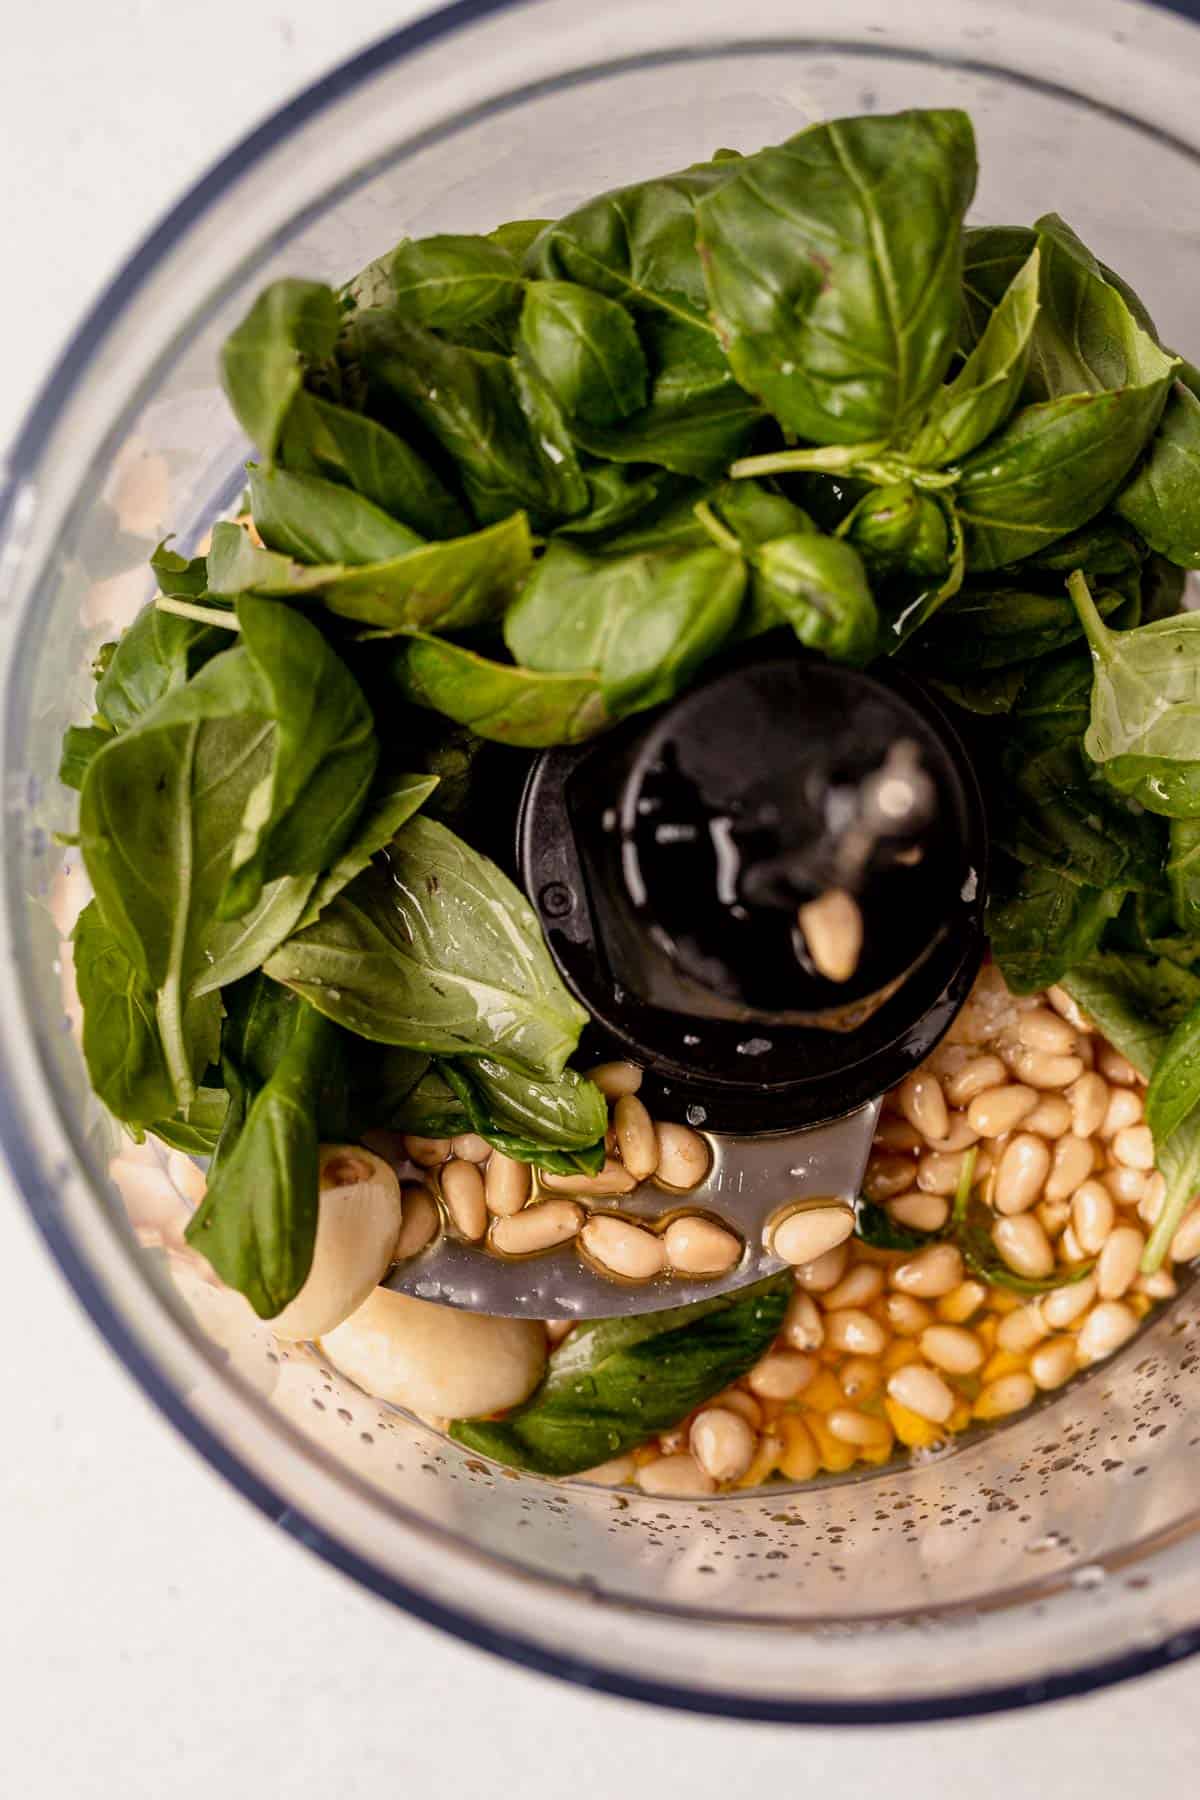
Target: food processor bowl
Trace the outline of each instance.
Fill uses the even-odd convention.
[[[951,8],[924,0],[611,0],[492,5],[465,0],[371,48],[284,108],[206,175],[133,256],[65,352],[14,447],[0,509],[5,847],[0,925],[9,980],[0,1033],[0,1135],[20,1189],[62,1270],[114,1349],[175,1425],[271,1518],[386,1599],[503,1655],[592,1686],[712,1712],[788,1720],[861,1722],[968,1713],[1078,1691],[1158,1665],[1200,1644],[1200,1297],[1192,1286],[1123,1353],[1014,1422],[907,1465],[825,1484],[685,1502],[523,1477],[489,1465],[340,1380],[312,1351],[282,1345],[182,1247],[189,1165],[134,1148],[113,1164],[114,1136],[91,1096],[74,1034],[59,937],[81,895],[77,853],[54,836],[73,827],[73,800],[55,781],[61,730],[88,712],[90,656],[152,593],[146,557],[168,530],[188,545],[237,494],[246,451],[217,386],[217,347],[263,283],[285,273],[341,280],[406,234],[485,229],[506,218],[555,215],[597,189],[703,159],[721,144],[753,149],[825,116],[915,106],[964,106],[975,118],[984,169],[974,220],[1028,222],[1052,205],[1148,299],[1166,341],[1198,354],[1193,296],[1200,285],[1200,31],[1164,10],[1103,0],[958,0]]]

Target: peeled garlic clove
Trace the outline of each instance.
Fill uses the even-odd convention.
[[[312,1266],[301,1290],[270,1324],[276,1336],[292,1341],[312,1339],[332,1330],[355,1311],[381,1281],[394,1258],[402,1221],[401,1187],[393,1170],[380,1158],[359,1145],[321,1146],[319,1208]]]
[[[514,1406],[528,1397],[542,1376],[546,1353],[546,1337],[540,1322],[482,1315],[426,1302],[380,1287],[343,1323],[322,1337],[321,1349],[333,1365],[372,1396],[422,1415],[447,1418],[474,1417]]]

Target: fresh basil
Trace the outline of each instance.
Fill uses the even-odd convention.
[[[353,490],[323,478],[280,468],[262,468],[252,464],[249,470],[249,491],[254,522],[266,548],[306,563],[354,565],[379,563],[402,555],[422,544],[422,537]]]
[[[465,534],[473,523],[465,506],[404,439],[375,420],[325,398],[303,390],[292,403],[284,421],[278,457],[290,471],[322,477],[354,491],[425,538],[439,538]]]
[[[1127,632],[1110,632],[1100,615],[1082,573],[1070,576],[1068,586],[1086,633],[1094,664],[1090,722],[1084,748],[1113,786],[1156,813],[1182,818],[1200,816],[1200,612],[1160,620]]]
[[[939,466],[960,460],[981,444],[1008,417],[1025,383],[1039,306],[1040,252],[1036,247],[1017,273],[983,327],[979,339],[953,380],[938,390],[906,452],[916,464]]]
[[[711,311],[738,382],[761,399],[785,427],[818,444],[890,443],[916,421],[943,379],[954,348],[960,310],[962,218],[975,187],[975,153],[971,123],[963,112],[925,111],[820,123],[781,145],[729,165],[728,178],[697,205],[697,232]]]
[[[878,647],[879,618],[860,556],[851,544],[807,530],[769,541],[752,553],[757,602],[790,625],[802,643],[846,663],[861,664],[869,660]]]
[[[1180,380],[1176,380],[1147,454],[1114,502],[1116,511],[1133,525],[1152,548],[1182,568],[1200,568],[1200,399]]]
[[[1099,889],[1079,883],[1055,868],[1015,863],[997,870],[987,903],[986,928],[992,951],[1010,989],[1019,994],[1033,993],[1063,980],[1069,971],[1095,951],[1107,923],[1119,913],[1125,890]]]
[[[83,1012],[82,1046],[92,1088],[110,1112],[140,1136],[145,1129],[176,1112],[177,1100],[158,1027],[155,989],[106,924],[95,899],[83,909],[72,933],[74,973]]]
[[[1166,871],[1175,922],[1181,932],[1200,935],[1200,817],[1171,819],[1169,856]]]
[[[591,1468],[678,1424],[706,1399],[743,1375],[771,1344],[781,1326],[792,1284],[788,1274],[715,1298],[652,1314],[589,1323],[576,1327],[550,1357],[542,1383],[530,1399],[501,1420],[457,1420],[450,1434],[463,1445],[507,1465],[549,1475],[567,1475]]]
[[[389,300],[404,316],[425,327],[452,329],[485,320],[519,300],[524,285],[519,264],[503,245],[482,236],[444,234],[401,242],[388,263]]]
[[[539,1080],[483,1057],[439,1063],[437,1067],[467,1116],[468,1127],[508,1157],[560,1173],[599,1173],[606,1156],[607,1107],[599,1090],[568,1067],[553,1081]]]
[[[492,661],[464,647],[422,634],[410,633],[390,665],[391,680],[401,695],[413,704],[439,712],[483,738],[523,749],[584,741],[610,724],[597,673],[556,673],[540,672]]]
[[[646,361],[631,317],[619,304],[587,288],[568,282],[545,281],[529,283],[520,315],[520,344],[566,414],[590,425],[607,426],[627,417],[646,404],[648,379]]]
[[[341,311],[333,291],[322,283],[287,278],[274,282],[259,295],[243,322],[227,337],[221,353],[221,380],[231,407],[240,424],[268,461],[273,459],[288,412],[301,389],[306,368],[331,356],[341,324]]]
[[[1157,1057],[1146,1092],[1146,1120],[1157,1143],[1163,1144],[1200,1103],[1200,1002],[1177,1023]]]
[[[400,830],[386,854],[337,895],[314,924],[294,935],[264,964],[267,975],[293,989],[323,1013],[360,1037],[442,1055],[488,1055],[542,1076],[559,1076],[587,1018],[560,982],[529,904],[497,867],[441,825],[417,816]]]

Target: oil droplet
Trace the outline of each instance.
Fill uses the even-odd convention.
[[[695,1104],[687,1106],[686,1117],[688,1123],[693,1126],[698,1126],[703,1124],[708,1116],[706,1110],[702,1105]]]

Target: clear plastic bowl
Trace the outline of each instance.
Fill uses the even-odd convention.
[[[266,1330],[178,1253],[182,1204],[152,1167],[124,1163],[121,1195],[108,1177],[111,1139],[92,1101],[64,1012],[58,931],[79,878],[52,833],[70,824],[71,805],[54,780],[61,727],[86,712],[88,656],[151,592],[145,557],[162,531],[196,532],[234,494],[244,452],[215,382],[216,346],[264,281],[286,272],[341,279],[405,233],[486,228],[507,217],[553,214],[600,187],[703,157],[721,143],[753,149],[824,115],[925,104],[969,107],[981,138],[983,176],[975,217],[1027,221],[1053,205],[1147,296],[1166,338],[1197,354],[1200,32],[1161,11],[1085,0],[930,5],[913,0],[610,0],[544,0],[520,7],[461,4],[374,47],[282,110],[201,181],[131,260],[67,349],[17,442],[0,512],[0,599],[4,612],[3,760],[7,834],[0,922],[10,983],[0,1028],[0,1134],[21,1189],[62,1269],[108,1340],[174,1424],[269,1516],[378,1593],[482,1646],[575,1681],[697,1709],[777,1719],[865,1721],[972,1712],[1082,1690],[1195,1650],[1200,1612],[1196,1300],[1194,1287],[1123,1355],[1030,1416],[927,1463],[824,1486],[694,1503],[559,1486],[500,1473],[339,1382],[313,1356],[277,1352]]]

